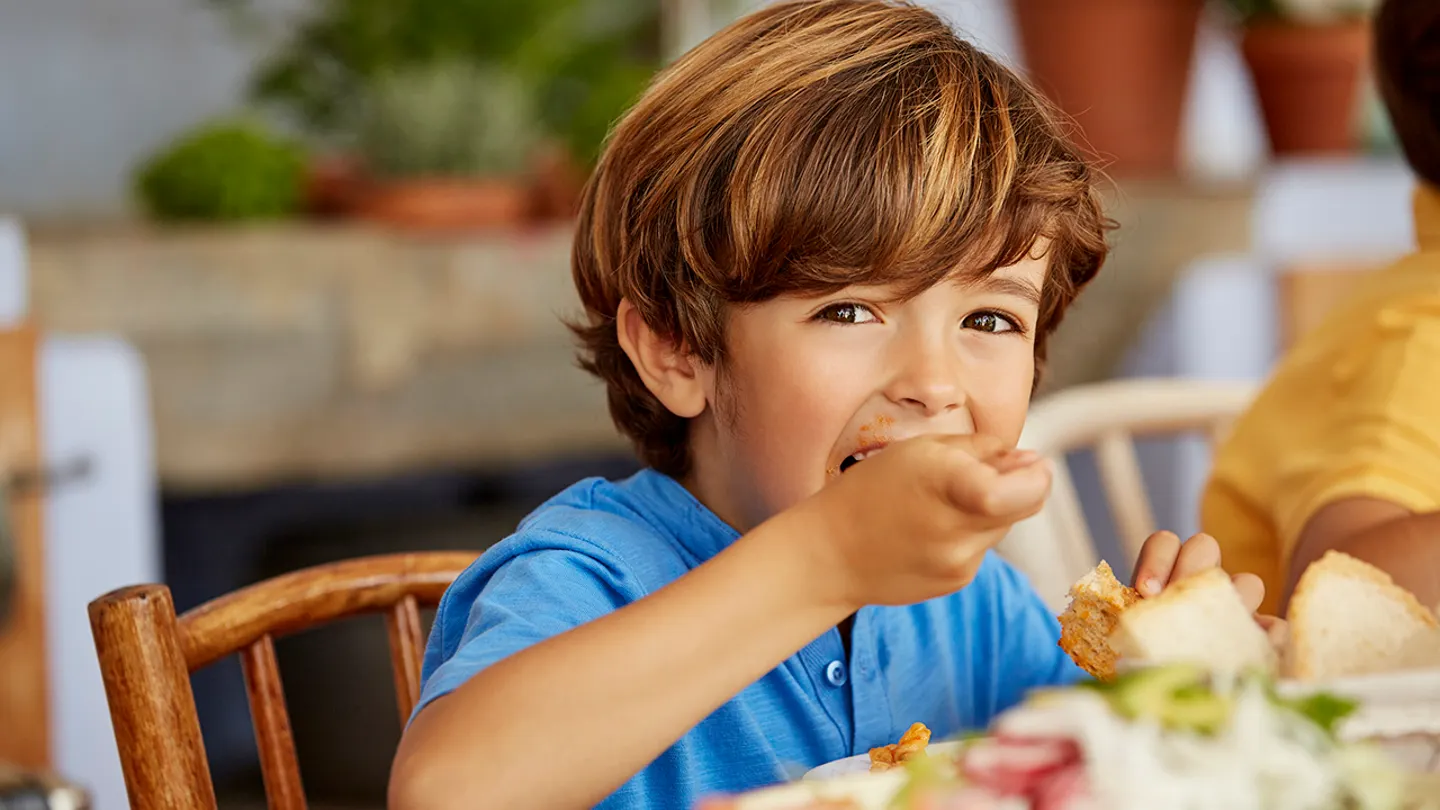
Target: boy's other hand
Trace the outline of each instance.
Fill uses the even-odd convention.
[[[827,529],[821,541],[848,604],[911,604],[954,592],[970,582],[988,550],[1000,541],[1013,523],[1039,512],[1049,492],[1052,472],[1049,462],[1035,452],[1014,450],[999,439],[977,435],[931,435],[898,442],[881,453],[850,468],[809,502]]]
[[[1168,586],[1182,579],[1222,565],[1220,546],[1213,536],[1199,533],[1182,544],[1175,533],[1161,531],[1153,534],[1145,541],[1135,566],[1132,584],[1144,599],[1157,596]],[[1263,580],[1251,573],[1233,574],[1231,579],[1245,606],[1253,615],[1257,612],[1264,596]],[[1288,625],[1280,618],[1256,614],[1256,622],[1267,632],[1277,649],[1283,649],[1288,633]]]

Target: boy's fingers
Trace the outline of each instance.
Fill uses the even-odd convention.
[[[990,465],[974,462],[958,466],[949,479],[949,496],[957,508],[974,515],[990,517],[999,523],[1020,519],[1036,512],[1043,504],[1050,487],[1051,471],[1048,461],[1037,457],[1029,463],[1002,474]]]
[[[1257,611],[1262,603],[1265,591],[1263,582],[1257,575],[1247,573],[1233,575],[1232,581],[1248,611],[1253,613]]]
[[[988,462],[1014,451],[1007,443],[995,437],[985,434],[951,434],[936,437],[946,447],[961,450],[973,458],[982,461]]]
[[[998,454],[989,460],[989,464],[1002,474],[1021,469],[1037,462],[1042,457],[1036,451],[1015,449]]]
[[[945,477],[942,483],[946,494],[957,509],[973,514],[983,514],[984,506],[989,493],[999,475],[995,469],[966,454],[960,458],[951,458],[944,471]]]
[[[1289,632],[1288,623],[1284,620],[1274,616],[1262,615],[1256,615],[1256,622],[1267,634],[1271,643],[1275,648],[1283,650],[1288,646]]]
[[[1133,586],[1144,596],[1149,597],[1158,595],[1169,581],[1181,548],[1179,537],[1172,532],[1162,531],[1152,534],[1143,544],[1132,580]]]
[[[998,476],[986,502],[986,514],[1011,522],[1033,515],[1042,508],[1050,490],[1053,474],[1051,462],[1038,456],[1027,464]]]
[[[1197,534],[1181,545],[1175,564],[1168,581],[1172,583],[1188,577],[1221,566],[1221,551],[1217,541],[1208,534]]]

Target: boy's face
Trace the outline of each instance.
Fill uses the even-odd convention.
[[[1047,259],[1026,259],[978,280],[942,282],[907,301],[895,303],[893,289],[857,286],[827,297],[787,297],[735,310],[728,321],[727,360],[723,371],[703,367],[698,380],[705,387],[706,408],[691,424],[692,473],[685,482],[706,505],[742,532],[809,496],[871,452],[905,438],[928,433],[986,433],[1014,444],[1021,433],[1032,389],[1035,335]]]

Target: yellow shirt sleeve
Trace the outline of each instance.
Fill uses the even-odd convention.
[[[1305,402],[1286,403],[1291,407],[1327,409],[1307,447],[1296,448],[1281,462],[1273,514],[1286,562],[1308,520],[1324,506],[1346,498],[1365,497],[1387,500],[1416,513],[1440,510],[1440,313],[1414,312],[1399,308],[1382,312],[1376,324],[1354,324],[1354,340],[1345,347],[1329,369],[1328,392]]]

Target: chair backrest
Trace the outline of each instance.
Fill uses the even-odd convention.
[[[1069,586],[1095,566],[1099,559],[1075,488],[1064,462],[1069,452],[1092,447],[1106,499],[1124,550],[1132,560],[1146,537],[1157,528],[1134,444],[1134,437],[1203,432],[1213,444],[1221,441],[1235,418],[1248,405],[1258,388],[1252,383],[1165,379],[1133,379],[1078,386],[1038,401],[1031,410],[1019,446],[1041,452],[1056,463],[1051,497],[1041,513],[1016,525],[997,550],[1029,576],[1036,589],[1052,608],[1060,609]]]
[[[386,613],[399,713],[404,723],[418,700],[423,639],[419,609],[436,606],[448,585],[478,556],[471,552],[434,552],[368,557],[319,566],[283,575],[218,598],[177,617],[169,589],[162,585],[137,585],[113,591],[89,603],[89,614],[131,808],[216,808],[216,803],[189,678],[191,673],[232,653],[240,653],[269,807],[279,810],[306,808],[306,804],[273,644],[275,638],[361,613]]]

